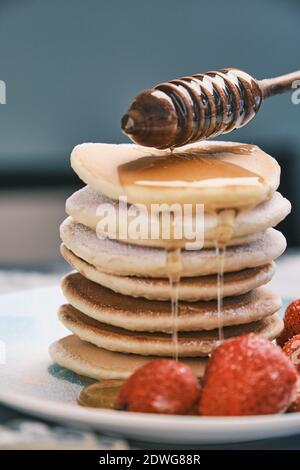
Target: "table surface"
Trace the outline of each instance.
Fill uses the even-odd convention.
[[[116,449],[137,448],[145,450],[181,448],[186,450],[187,446],[168,446],[164,444],[127,441],[93,433],[83,433],[74,429],[58,428],[57,426],[18,412],[0,404],[0,448],[37,448],[40,444],[41,448],[79,448]],[[66,264],[61,263],[36,269],[32,268],[23,270],[7,269],[0,270],[0,294],[20,290],[50,285],[58,284],[63,273],[67,271]],[[300,252],[289,252],[277,262],[278,268],[275,277],[270,284],[273,289],[284,297],[293,298],[298,298],[300,294],[298,270],[300,263]],[[206,449],[260,449],[264,450],[273,449],[300,449],[300,435],[289,437],[255,441],[245,443],[211,446],[197,446],[197,450]]]

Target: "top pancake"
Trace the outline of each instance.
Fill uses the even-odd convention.
[[[151,149],[133,144],[122,144],[118,145],[95,143],[86,143],[76,146],[71,155],[71,164],[73,169],[83,181],[96,191],[104,194],[113,199],[126,195],[129,202],[147,205],[154,204],[172,204],[177,203],[204,204],[206,211],[224,208],[242,209],[254,206],[270,198],[279,185],[280,167],[274,159],[256,146],[227,142],[210,142],[197,143],[176,149],[172,153],[168,150]],[[133,172],[136,179],[131,180]],[[212,176],[211,171],[217,175]],[[186,164],[189,163],[187,172]]]

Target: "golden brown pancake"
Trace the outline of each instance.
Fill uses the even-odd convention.
[[[67,368],[80,375],[88,377],[96,380],[107,379],[126,379],[137,369],[153,359],[157,359],[157,357],[145,356],[113,352],[97,347],[90,343],[80,340],[76,335],[70,335],[59,340],[52,344],[49,351],[53,361],[62,366]],[[185,358],[181,361],[190,366],[194,372],[199,377],[203,377],[207,362],[207,358]]]
[[[61,244],[61,254],[70,265],[84,277],[117,293],[134,297],[143,297],[149,300],[162,300],[166,301],[171,299],[171,290],[169,281],[164,278],[150,278],[130,276],[119,276],[104,272],[99,270],[74,254],[65,245]],[[254,268],[245,269],[237,272],[224,274],[223,289],[223,297],[241,295],[265,284],[271,280],[275,272],[275,263],[272,262],[266,265]],[[217,298],[217,275],[187,278],[182,278],[178,291],[178,299],[186,301],[193,302],[200,300],[212,300]]]
[[[125,353],[132,353],[142,355],[165,356],[172,357],[174,352],[174,346],[171,334],[161,333],[152,333],[131,331],[102,323],[82,313],[71,305],[67,304],[60,307],[58,315],[60,320],[70,331],[81,339],[90,342],[96,346],[107,350]],[[178,353],[180,357],[189,357],[208,356],[219,343],[218,329],[209,331],[180,332],[178,339]],[[224,338],[229,338],[252,332],[258,334],[267,339],[272,340],[280,334],[283,328],[283,321],[276,313],[259,321],[236,326],[231,326],[224,328]]]
[[[170,303],[165,301],[154,301],[117,294],[111,290],[94,283],[86,279],[78,273],[73,273],[68,275],[63,279],[62,288],[64,295],[70,304],[83,313],[101,322],[134,331],[159,331],[170,332],[173,328]],[[227,326],[247,323],[259,320],[276,312],[280,309],[281,305],[280,297],[266,288],[261,287],[243,295],[224,299],[222,312],[223,324]],[[218,312],[216,300],[207,302],[201,301],[192,303],[181,301],[179,305],[179,311],[177,323],[179,331],[187,331],[210,330],[218,327]]]

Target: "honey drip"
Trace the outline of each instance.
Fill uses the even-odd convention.
[[[167,250],[167,268],[170,286],[171,294],[171,311],[173,327],[172,330],[173,353],[173,357],[177,362],[178,358],[178,325],[179,303],[178,299],[180,280],[182,270],[181,257],[181,248],[176,248]]]
[[[218,334],[219,342],[222,342],[224,339],[223,316],[222,317],[223,301],[223,292],[224,270],[224,263],[226,252],[226,246],[231,238],[233,233],[235,220],[238,211],[232,210],[224,210],[217,213],[218,222],[215,240],[215,246],[218,270],[217,271],[217,305],[218,327]]]
[[[218,326],[218,337],[220,342],[224,340],[223,317],[222,313],[223,305],[223,290],[224,268],[224,261],[226,246],[219,247],[217,244],[216,249],[216,256],[218,261],[217,284],[217,304]]]

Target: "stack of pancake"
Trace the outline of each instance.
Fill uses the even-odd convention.
[[[244,144],[203,142],[172,151],[150,149],[131,144],[81,144],[72,151],[71,162],[73,169],[87,185],[69,198],[66,205],[68,217],[61,225],[62,255],[75,270],[63,279],[62,288],[68,303],[59,308],[59,320],[73,333],[50,346],[50,354],[55,362],[79,374],[96,379],[126,378],[137,368],[153,358],[174,356],[174,343],[172,336],[175,321],[171,314],[171,298],[172,294],[165,247],[170,249],[170,241],[130,236],[121,226],[126,219],[126,226],[134,216],[127,211],[130,206],[135,208],[134,217],[138,212],[140,223],[149,223],[139,205],[186,203],[198,201],[204,204],[204,248],[195,250],[185,249],[184,239],[172,243],[181,246],[181,278],[178,290],[179,305],[177,321],[178,335],[178,351],[180,359],[190,365],[200,377],[204,372],[207,358],[219,342],[220,312],[217,301],[218,291],[217,274],[221,264],[214,245],[220,233],[219,214],[227,210],[236,215],[222,260],[224,274],[222,291],[223,301],[221,316],[225,338],[253,332],[272,340],[280,334],[283,324],[277,313],[281,305],[280,297],[264,286],[272,279],[275,269],[274,260],[284,252],[286,245],[284,236],[274,228],[290,211],[290,204],[277,190],[280,177],[280,168],[276,161],[257,147]],[[111,218],[116,214],[119,226],[103,234],[99,229],[99,207],[112,206]],[[216,161],[220,172],[213,177],[210,171]],[[127,196],[127,206],[118,204],[118,197]],[[186,171],[189,154],[194,156],[189,162],[190,168]],[[153,176],[162,178],[154,184]],[[125,231],[126,237],[119,236]],[[196,178],[200,173],[201,181]]]

